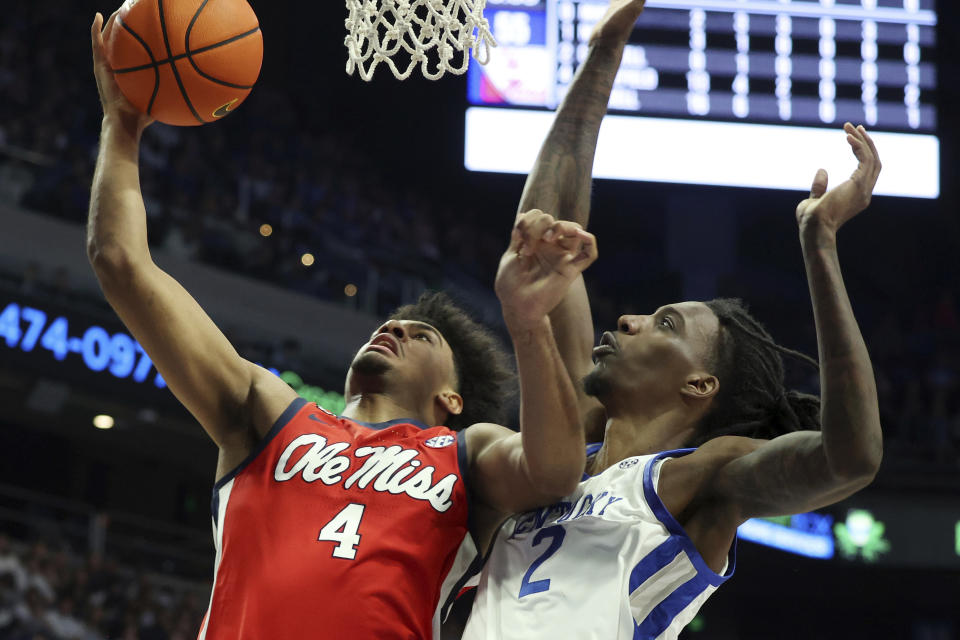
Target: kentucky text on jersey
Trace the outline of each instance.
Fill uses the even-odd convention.
[[[574,503],[563,501],[550,506],[526,513],[516,520],[515,526],[510,538],[547,526],[581,518],[585,516],[592,515],[596,512],[598,516],[602,516],[608,507],[624,498],[611,495],[608,491],[603,491],[596,496],[589,494],[583,496]]]
[[[307,483],[319,480],[328,485],[339,484],[342,480],[345,490],[355,485],[360,489],[366,489],[373,480],[373,491],[395,494],[404,493],[414,499],[428,501],[438,512],[444,512],[452,506],[451,497],[457,481],[457,474],[449,474],[433,485],[434,466],[426,466],[419,470],[418,451],[395,445],[357,448],[352,453],[355,458],[366,458],[363,466],[352,474],[344,482],[342,472],[351,467],[351,458],[339,455],[351,446],[348,442],[327,443],[327,439],[318,434],[311,433],[299,436],[287,446],[277,463],[273,478],[279,482],[287,481],[299,473]],[[299,459],[294,458],[297,450],[307,446],[311,447],[301,454]],[[291,457],[296,461],[290,467]]]
[[[628,458],[593,476],[585,476],[575,492],[553,505],[514,516],[500,528],[486,561],[463,640],[553,640],[557,638],[584,640],[675,640],[711,594],[732,575],[735,565],[735,552],[731,547],[726,564],[718,574],[709,567],[686,532],[662,502],[657,491],[662,466],[691,450],[681,450]]]

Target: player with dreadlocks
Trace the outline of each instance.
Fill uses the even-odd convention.
[[[498,531],[481,579],[464,640],[556,638],[653,639],[676,638],[710,594],[734,572],[736,528],[749,518],[800,513],[836,502],[866,486],[875,477],[882,455],[882,435],[871,363],[844,287],[837,258],[837,229],[868,205],[881,168],[876,148],[864,129],[847,124],[844,132],[860,164],[850,179],[828,192],[826,171],[818,171],[809,197],[798,205],[796,215],[817,330],[822,400],[785,389],[783,354],[817,365],[815,361],[780,346],[737,299],[667,304],[650,315],[622,315],[616,331],[605,333],[596,348],[586,290],[580,277],[549,317],[570,377],[583,381],[577,404],[586,430],[604,441],[589,448],[584,477],[577,490],[554,505],[513,516]],[[587,224],[592,164],[600,125],[629,33],[643,9],[643,0],[614,0],[594,30],[586,56],[560,108],[524,190],[520,211],[538,207],[569,221],[571,234]]]

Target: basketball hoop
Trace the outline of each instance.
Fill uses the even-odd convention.
[[[355,66],[363,80],[369,81],[379,63],[385,62],[398,80],[407,79],[418,64],[425,78],[436,80],[448,72],[458,75],[463,74],[468,67],[470,54],[481,64],[486,64],[489,58],[489,48],[497,46],[483,14],[487,0],[346,0],[348,16],[345,22],[348,33],[345,42],[348,52],[347,73],[352,75]],[[403,50],[409,57],[409,61],[395,61],[394,56]]]

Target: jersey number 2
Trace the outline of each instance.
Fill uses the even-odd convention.
[[[354,559],[356,555],[356,547],[359,543],[361,538],[358,531],[364,513],[365,505],[356,503],[351,503],[345,507],[328,522],[320,531],[318,541],[332,541],[340,543],[333,549],[332,556],[337,558]]]
[[[522,579],[518,598],[549,590],[551,579],[545,579],[530,581],[533,572],[559,549],[565,537],[565,529],[561,526],[552,526],[539,531],[533,539],[532,546],[537,547],[545,538],[550,538],[551,542],[546,550],[532,563]]]

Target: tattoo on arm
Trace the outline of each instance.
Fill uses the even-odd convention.
[[[536,208],[550,213],[559,219],[571,220],[586,226],[589,214],[592,169],[599,132],[625,46],[621,43],[616,45],[600,44],[592,45],[556,115],[553,125],[542,147],[534,168],[527,180],[519,208],[521,212]]]

